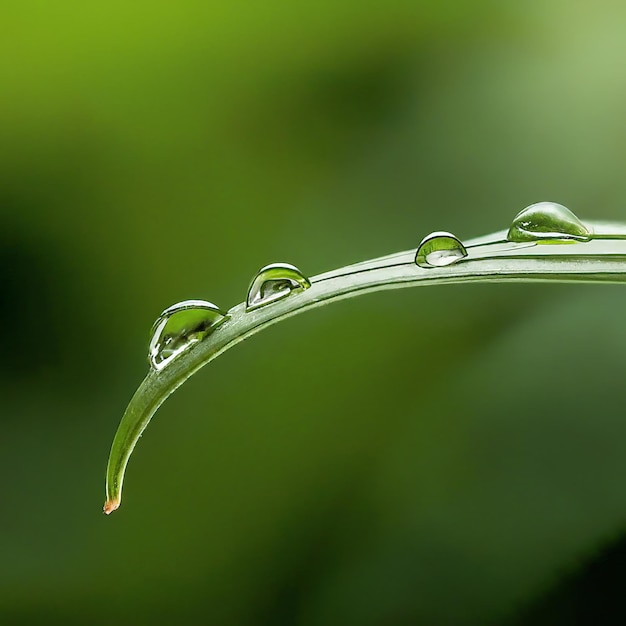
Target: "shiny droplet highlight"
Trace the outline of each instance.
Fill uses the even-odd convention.
[[[553,202],[540,202],[524,209],[515,217],[507,235],[507,239],[512,242],[547,242],[562,241],[566,242],[587,241],[592,237],[589,229],[568,209],[564,206]]]
[[[416,264],[426,268],[447,266],[459,261],[467,256],[467,252],[464,246],[459,239],[449,232],[439,231],[430,234],[423,239],[417,250],[415,260]]]
[[[222,323],[227,319],[227,315],[215,305],[209,302],[200,300],[188,300],[176,304],[163,311],[153,326],[149,350],[149,361],[152,368],[156,370],[161,370],[174,359],[208,336]]]
[[[289,296],[292,292],[309,288],[311,284],[298,268],[292,265],[284,263],[274,263],[261,268],[253,280],[248,290],[246,310],[250,311],[266,305]]]

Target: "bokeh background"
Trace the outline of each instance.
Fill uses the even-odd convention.
[[[583,218],[626,219],[626,6],[621,2],[378,1],[152,2],[3,2],[0,8],[0,449],[0,624],[368,625],[626,624],[621,598],[626,568],[626,472],[624,400],[626,290],[621,286],[473,285],[385,292],[343,302],[279,324],[232,350],[194,377],[162,407],[131,458],[121,510],[107,518],[101,513],[108,448],[125,406],[145,372],[149,326],[163,308],[181,299],[204,298],[227,308],[241,301],[257,268],[271,261],[291,261],[310,274],[411,247],[432,230],[450,230],[463,239],[506,228],[517,211],[536,200],[558,200]]]

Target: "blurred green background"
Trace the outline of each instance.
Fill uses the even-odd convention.
[[[257,268],[274,260],[294,263],[310,274],[415,246],[427,232],[444,229],[466,238],[505,228],[518,210],[541,199],[561,202],[583,218],[626,219],[626,67],[626,5],[612,1],[573,4],[560,0],[508,3],[483,1],[152,2],[4,2],[0,7],[0,318],[2,324],[0,438],[0,624],[362,625],[366,626],[626,623],[620,595],[626,569],[626,523],[624,386],[626,289],[619,286],[475,285],[385,292],[337,304],[272,327],[209,365],[164,405],[137,447],[128,470],[122,509],[108,518],[101,514],[108,449],[124,407],[145,373],[148,332],[159,311],[180,299],[205,298],[227,308],[241,301]]]

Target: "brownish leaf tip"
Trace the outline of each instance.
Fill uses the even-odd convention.
[[[114,499],[116,500],[107,500],[104,505],[103,510],[103,512],[107,515],[119,508],[120,504],[120,500]]]

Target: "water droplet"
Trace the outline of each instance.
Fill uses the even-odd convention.
[[[295,266],[284,263],[274,263],[261,268],[253,280],[248,291],[246,309],[249,311],[258,308],[286,297],[295,290],[306,289],[311,286],[310,281]]]
[[[178,356],[205,338],[227,319],[227,315],[220,310],[217,306],[209,302],[201,300],[188,300],[177,303],[163,311],[153,326],[149,350],[149,361],[154,370],[161,370],[170,362]]]
[[[464,246],[459,239],[449,232],[438,231],[430,234],[423,239],[417,250],[415,260],[416,264],[424,268],[446,266],[455,263],[467,256],[467,252]]]
[[[591,234],[589,229],[568,209],[564,206],[553,202],[540,202],[524,209],[515,217],[507,235],[507,239],[512,242],[543,241],[589,241]]]

